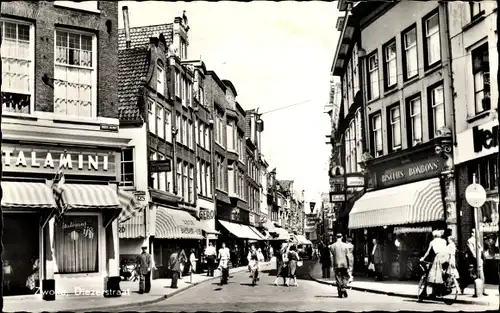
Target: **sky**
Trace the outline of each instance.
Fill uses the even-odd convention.
[[[190,28],[188,58],[203,60],[208,70],[214,70],[220,78],[231,80],[238,93],[237,100],[244,109],[258,108],[264,122],[264,131],[262,135],[262,151],[270,170],[276,167],[278,179],[294,180],[294,188],[298,191],[305,190],[306,201],[320,201],[320,192],[328,192],[328,164],[330,148],[326,143],[325,135],[330,133],[328,115],[324,113],[324,106],[328,105],[329,97],[330,71],[339,34],[335,27],[339,13],[334,2],[296,2],[292,1],[280,2],[259,1],[247,3],[229,1],[215,2],[202,2],[120,1],[119,16],[119,27],[123,28],[122,6],[128,6],[130,27],[170,23],[185,10]],[[275,110],[302,102],[306,102],[288,108]]]

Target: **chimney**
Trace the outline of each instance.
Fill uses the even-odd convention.
[[[124,24],[126,40],[126,48],[130,48],[131,44],[130,30],[129,15],[128,10],[128,6],[123,6],[122,8],[123,14]]]

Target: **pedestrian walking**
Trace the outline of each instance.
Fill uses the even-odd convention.
[[[227,284],[227,282],[229,275],[229,268],[228,263],[230,259],[231,255],[229,248],[228,249],[223,241],[221,248],[219,250],[217,258],[219,261],[219,268],[221,272],[221,283]]]
[[[372,241],[373,243],[373,247],[371,255],[371,261],[373,265],[372,269],[374,270],[376,280],[383,280],[383,265],[384,261],[383,254],[382,246],[378,243],[378,240],[374,238]]]
[[[320,261],[322,269],[322,278],[330,278],[332,262],[330,250],[326,243],[322,240],[319,245],[319,250],[318,248],[320,255]]]
[[[484,274],[484,270],[483,265],[484,259],[483,248],[480,242],[478,242],[479,251],[480,255],[476,255],[476,236],[475,229],[472,229],[471,233],[471,237],[467,240],[468,254],[469,266],[472,270],[472,275],[474,279],[475,288],[474,297],[477,297],[481,292],[485,296],[487,296],[483,288],[485,279]],[[479,263],[478,265],[477,258],[479,258]],[[479,279],[481,281],[476,281]]]
[[[297,263],[300,259],[299,255],[298,254],[297,249],[295,245],[293,245],[289,248],[287,259],[288,257],[288,273],[287,278],[285,283],[287,287],[288,286],[291,279],[295,280],[294,281],[294,285],[298,287],[298,284],[296,278],[296,273]]]
[[[175,250],[171,255],[169,259],[168,266],[169,270],[170,270],[172,275],[171,288],[177,289],[178,287],[178,281],[181,271],[181,264],[183,264],[186,260],[185,255],[183,255],[183,251],[177,246]]]
[[[283,283],[285,284],[287,276],[288,276],[288,271],[287,266],[288,258],[287,253],[288,255],[288,247],[287,243],[283,243],[280,250],[276,253],[276,260],[277,272],[276,279],[274,283],[277,287],[279,278],[283,278]]]
[[[190,267],[189,271],[190,277],[190,283],[194,282],[193,281],[193,274],[196,273],[197,265],[196,267],[198,259],[196,257],[194,248],[191,249],[189,260],[190,262]]]
[[[153,268],[153,264],[151,255],[147,251],[147,246],[143,245],[142,248],[142,252],[138,255],[136,263],[137,263],[136,268],[139,275],[139,294],[149,293],[151,286],[151,269]]]
[[[352,243],[352,238],[348,237],[347,237],[346,241],[348,242],[346,244],[348,248],[349,256],[352,258],[350,259],[354,259],[353,253],[354,249],[354,247]],[[349,283],[353,282],[353,263],[349,264],[348,272],[349,276]]]
[[[274,250],[272,246],[270,244],[269,246],[269,261],[272,261],[272,259],[274,255]]]
[[[209,276],[213,277],[214,275],[215,264],[216,256],[217,253],[215,248],[212,243],[213,242],[209,242],[209,243],[205,250],[204,254],[207,261],[207,267],[208,271],[207,272],[207,276]]]
[[[351,265],[353,261],[349,252],[347,244],[342,241],[342,235],[340,232],[336,235],[337,241],[329,247],[333,258],[333,265],[338,293],[340,298],[344,297],[347,298],[348,296],[346,289],[348,282],[349,277],[348,270]]]

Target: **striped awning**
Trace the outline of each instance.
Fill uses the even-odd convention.
[[[179,210],[166,208],[158,205],[156,213],[156,220],[155,227],[156,229],[155,238],[164,239],[203,239],[201,224],[198,220],[187,212]]]
[[[109,185],[74,184],[64,184],[60,187],[61,193],[61,199],[64,210],[69,209],[120,209],[120,202],[117,195],[116,187]]]
[[[149,210],[142,210],[131,218],[124,222],[118,224],[118,237],[121,239],[127,239],[146,238],[146,224],[145,224],[148,219],[146,216]]]
[[[248,226],[230,222],[224,221],[219,221],[223,227],[227,229],[230,233],[239,238],[244,239],[261,240],[261,238],[248,227]]]
[[[352,210],[349,215],[349,228],[354,229],[385,226],[410,224],[444,220],[444,210],[441,190],[439,178],[434,178],[426,180],[371,192],[364,194],[354,205]]]
[[[53,209],[58,208],[54,198],[53,193],[51,188],[45,184],[41,183],[23,182],[18,182],[2,181],[1,184],[3,195],[1,200],[1,204],[4,208],[27,209],[37,208],[48,209]]]
[[[128,192],[122,190],[118,190],[118,197],[120,204],[122,210],[118,218],[118,222],[122,223],[128,220],[133,217],[141,211],[143,207],[139,201],[137,201],[135,195]]]

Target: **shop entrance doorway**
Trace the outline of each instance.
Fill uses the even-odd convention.
[[[39,269],[39,229],[40,215],[33,213],[3,213],[4,224],[3,239],[4,250],[3,254],[4,292],[4,296],[15,295],[19,295],[34,294],[39,286],[39,277],[38,273]]]

